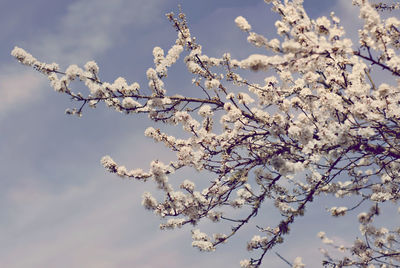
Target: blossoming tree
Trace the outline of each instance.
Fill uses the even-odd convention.
[[[201,220],[226,223],[226,233],[206,234],[197,229],[192,230],[193,245],[203,251],[214,251],[219,244],[227,242],[244,226],[252,223],[253,218],[268,213],[262,205],[271,201],[282,216],[277,226],[254,226],[256,234],[247,244],[248,251],[259,251],[258,257],[241,261],[241,267],[259,267],[265,255],[276,245],[283,242],[292,225],[299,217],[304,216],[310,203],[327,194],[338,198],[351,196],[352,206],[346,207],[332,206],[329,211],[335,217],[343,216],[349,211],[358,209],[362,203],[369,204],[370,210],[357,212],[362,240],[357,238],[351,246],[338,245],[323,232],[317,233],[322,241],[343,252],[338,258],[325,251],[324,265],[335,267],[351,266],[364,267],[400,267],[400,225],[393,228],[374,225],[383,202],[397,202],[400,197],[400,45],[400,20],[393,17],[383,20],[375,7],[364,0],[353,0],[354,5],[359,6],[363,27],[359,32],[359,43],[354,44],[348,39],[338,17],[332,12],[329,17],[309,18],[302,5],[302,0],[265,0],[281,18],[275,24],[279,38],[269,39],[253,31],[246,19],[240,16],[235,21],[238,27],[248,35],[247,39],[250,44],[266,50],[265,54],[255,54],[241,60],[233,59],[228,53],[217,59],[203,54],[201,46],[190,33],[184,13],[166,15],[177,32],[176,42],[166,53],[159,47],[153,48],[154,67],[147,70],[148,88],[140,88],[138,83],[128,84],[124,78],[118,78],[112,83],[101,81],[97,64],[91,60],[82,68],[72,64],[63,73],[55,63],[47,64],[39,61],[21,48],[15,47],[11,54],[21,62],[48,76],[52,87],[57,91],[67,95],[79,104],[65,113],[81,115],[86,105],[94,108],[103,101],[111,109],[128,114],[146,113],[152,121],[181,126],[188,138],[179,138],[150,126],[144,134],[176,152],[176,159],[168,163],[153,161],[148,172],[138,169],[129,170],[113,161],[108,155],[100,161],[107,170],[119,176],[144,181],[153,180],[164,195],[163,200],[157,200],[149,192],[143,195],[143,206],[162,218],[161,229],[177,228],[189,224],[194,226]],[[163,82],[168,70],[178,59],[183,52],[187,69],[192,75],[194,92],[190,96],[169,94]],[[184,180],[178,186],[168,181],[168,176],[179,176],[179,170],[184,167],[206,172],[208,185],[204,188],[196,187],[195,182]],[[263,84],[254,83],[243,76],[243,69],[266,74]],[[392,81],[378,84],[372,68],[391,74]],[[81,80],[90,91],[86,94],[75,92],[69,83],[74,80]],[[295,267],[304,267],[301,258],[296,258],[291,265]],[[241,210],[241,213],[232,213],[231,207]]]

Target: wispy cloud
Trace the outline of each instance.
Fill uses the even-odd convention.
[[[137,200],[141,195],[141,187],[130,187],[110,181],[93,179],[78,187],[72,187],[66,191],[59,193],[42,189],[33,185],[15,189],[9,192],[6,200],[17,212],[17,219],[12,219],[16,224],[6,227],[8,234],[2,233],[2,238],[10,241],[8,245],[3,244],[0,256],[0,266],[5,267],[102,267],[106,268],[117,267],[126,267],[133,264],[145,263],[144,267],[165,267],[159,258],[148,258],[158,253],[163,260],[170,258],[169,263],[174,264],[174,250],[168,252],[166,244],[178,239],[185,233],[177,232],[160,234],[156,232],[142,232],[148,225],[155,225],[157,220],[143,219],[143,208],[137,205]],[[134,248],[140,245],[140,250]],[[149,213],[148,217],[154,217]]]
[[[88,1],[78,1],[70,5],[66,15],[60,19],[59,23],[55,31],[39,38],[37,43],[33,47],[38,54],[51,56],[65,62],[83,63],[84,59],[88,59],[104,52],[114,44],[119,42],[123,38],[123,34],[128,26],[133,29],[141,28],[147,25],[159,17],[159,12],[162,1],[148,1],[144,0],[132,1],[125,0],[105,1],[90,0]]]
[[[38,98],[41,95],[39,91],[41,84],[42,86],[43,78],[34,73],[29,71],[20,73],[18,72],[8,72],[3,69],[4,72],[1,72],[0,77],[0,119],[6,115],[6,111],[13,108],[20,109],[23,104]]]

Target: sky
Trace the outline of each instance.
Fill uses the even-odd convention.
[[[187,16],[192,33],[202,45],[205,54],[217,57],[228,51],[236,58],[243,58],[252,53],[259,52],[246,43],[246,36],[234,25],[234,19],[240,15],[246,17],[255,30],[268,36],[275,36],[274,23],[277,18],[262,0],[181,1],[171,0],[86,0],[64,1],[40,0],[0,0],[0,170],[0,267],[17,268],[62,267],[92,267],[103,268],[146,267],[237,267],[240,260],[250,256],[244,247],[256,230],[249,228],[238,234],[235,238],[212,253],[203,253],[191,247],[190,227],[175,231],[162,231],[158,229],[159,219],[141,206],[142,192],[155,190],[154,185],[125,180],[106,172],[100,164],[101,156],[108,155],[130,168],[147,168],[154,158],[168,162],[174,155],[142,134],[152,124],[145,116],[123,115],[100,105],[97,109],[86,109],[82,118],[63,114],[66,108],[73,108],[74,104],[67,97],[53,91],[48,84],[47,78],[14,60],[10,54],[14,46],[22,47],[42,61],[59,63],[63,70],[70,64],[82,64],[94,59],[100,67],[100,76],[103,81],[112,81],[121,75],[131,83],[137,80],[143,89],[147,85],[145,72],[153,63],[152,50],[155,45],[167,50],[174,44],[176,32],[165,17],[165,13],[176,11],[179,2]],[[289,267],[275,255],[275,251],[291,261],[297,256],[302,256],[305,263],[312,267],[319,266],[321,258],[317,248],[322,246],[315,234],[321,230],[329,230],[335,226],[337,240],[343,240],[354,231],[346,222],[331,218],[326,214],[323,200],[309,209],[309,214],[294,225],[287,242],[266,257],[263,267]],[[354,36],[359,22],[348,0],[321,1],[317,0],[305,0],[305,7],[311,17],[328,16],[331,10],[335,10],[345,26],[349,27],[349,34]],[[189,77],[181,64],[170,70],[165,86],[182,93],[191,90]],[[197,177],[188,171],[183,176]],[[212,230],[212,226],[204,225],[205,229]]]

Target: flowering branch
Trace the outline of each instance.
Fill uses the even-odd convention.
[[[227,233],[206,234],[197,229],[192,230],[193,246],[203,251],[212,251],[238,233],[243,226],[252,224],[254,218],[267,212],[261,205],[271,200],[281,216],[275,225],[256,228],[257,234],[247,244],[247,250],[260,252],[258,257],[240,261],[242,267],[260,267],[264,259],[274,246],[282,242],[299,216],[306,216],[306,207],[324,194],[340,198],[351,197],[351,208],[335,206],[334,200],[328,211],[335,218],[360,209],[360,204],[371,204],[371,212],[359,214],[360,230],[364,240],[357,239],[351,247],[337,246],[333,247],[351,254],[336,259],[324,251],[324,265],[336,267],[351,266],[365,267],[376,264],[398,267],[400,250],[398,231],[373,227],[372,220],[379,215],[378,205],[387,201],[396,203],[400,198],[400,97],[399,80],[379,84],[375,81],[372,66],[376,65],[396,79],[400,76],[400,31],[400,21],[395,18],[382,19],[374,7],[364,0],[353,0],[360,8],[360,18],[365,22],[359,33],[360,48],[354,50],[352,41],[345,37],[344,30],[335,14],[314,19],[309,18],[300,0],[286,1],[266,0],[281,17],[275,24],[280,38],[269,39],[253,31],[249,21],[240,16],[234,20],[238,28],[247,34],[248,43],[270,52],[263,54],[253,54],[242,60],[233,59],[228,52],[219,58],[210,57],[202,53],[202,47],[191,34],[184,13],[166,15],[177,32],[177,39],[166,55],[160,47],[153,48],[154,67],[147,69],[148,89],[144,90],[135,82],[130,85],[121,77],[110,83],[100,81],[98,64],[90,60],[83,68],[71,64],[63,73],[56,64],[42,63],[21,48],[15,47],[11,54],[19,61],[47,75],[53,88],[58,92],[66,94],[81,105],[66,113],[81,115],[86,104],[94,108],[103,101],[111,109],[129,114],[146,113],[151,120],[173,125],[180,125],[189,138],[181,139],[152,127],[145,130],[145,135],[163,144],[176,154],[176,159],[167,164],[152,161],[148,172],[138,169],[129,170],[106,156],[100,161],[107,170],[121,177],[146,181],[151,178],[165,197],[158,201],[149,193],[144,193],[142,205],[162,218],[161,229],[179,228],[188,224],[194,225],[204,220],[223,223],[228,229]],[[184,62],[191,76],[196,97],[169,94],[163,81],[171,67],[185,53]],[[179,186],[170,184],[167,176],[175,176],[182,167],[190,167],[201,172],[206,170],[211,182],[201,190],[191,180],[183,180]],[[257,71],[266,75],[263,84],[254,83],[242,77],[237,70]],[[76,93],[70,86],[73,80],[79,80],[89,88],[89,94]],[[323,232],[319,232],[323,243],[335,245]],[[291,265],[298,268],[305,266],[298,256]],[[230,208],[239,209],[243,213],[235,217]]]

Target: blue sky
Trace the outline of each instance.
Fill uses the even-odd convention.
[[[59,63],[64,68],[70,64],[81,64],[94,59],[100,67],[100,77],[106,81],[112,81],[119,76],[125,77],[130,83],[136,81],[146,88],[145,72],[152,64],[152,50],[155,45],[167,50],[175,41],[175,32],[163,14],[177,10],[178,1],[182,3],[194,35],[203,46],[203,51],[211,56],[218,56],[227,51],[240,58],[257,51],[246,44],[246,36],[235,27],[234,20],[239,15],[245,16],[257,31],[268,36],[275,35],[273,26],[276,17],[262,0],[181,1],[169,0],[86,0],[64,1],[38,0],[0,0],[0,126],[0,167],[2,171],[0,183],[0,267],[18,268],[27,267],[96,267],[100,268],[145,267],[237,267],[240,260],[250,256],[245,247],[245,241],[251,238],[256,230],[249,228],[213,253],[202,253],[191,247],[190,227],[175,231],[158,231],[159,219],[140,205],[143,191],[154,191],[154,185],[123,180],[105,171],[100,164],[100,157],[109,154],[118,162],[132,168],[146,168],[153,158],[168,161],[173,154],[143,135],[144,129],[153,124],[143,116],[130,116],[119,114],[102,106],[94,110],[86,109],[82,118],[64,115],[64,109],[75,106],[68,98],[53,91],[43,75],[17,63],[9,54],[15,45],[24,48],[40,60]],[[329,218],[321,202],[312,206],[316,209],[298,222],[286,245],[276,250],[290,260],[302,255],[305,263],[318,265],[320,258],[318,249],[321,245],[315,233],[333,226],[342,234],[338,239],[354,231],[341,221]],[[351,26],[350,33],[354,34],[357,16],[349,7],[349,0],[333,1],[305,0],[305,5],[311,16],[328,15],[331,9],[336,10],[343,23]],[[191,77],[186,74],[181,64],[170,70],[167,87],[182,93],[190,89]],[[265,267],[287,267],[273,253],[265,259]],[[184,176],[195,176],[188,171]]]

